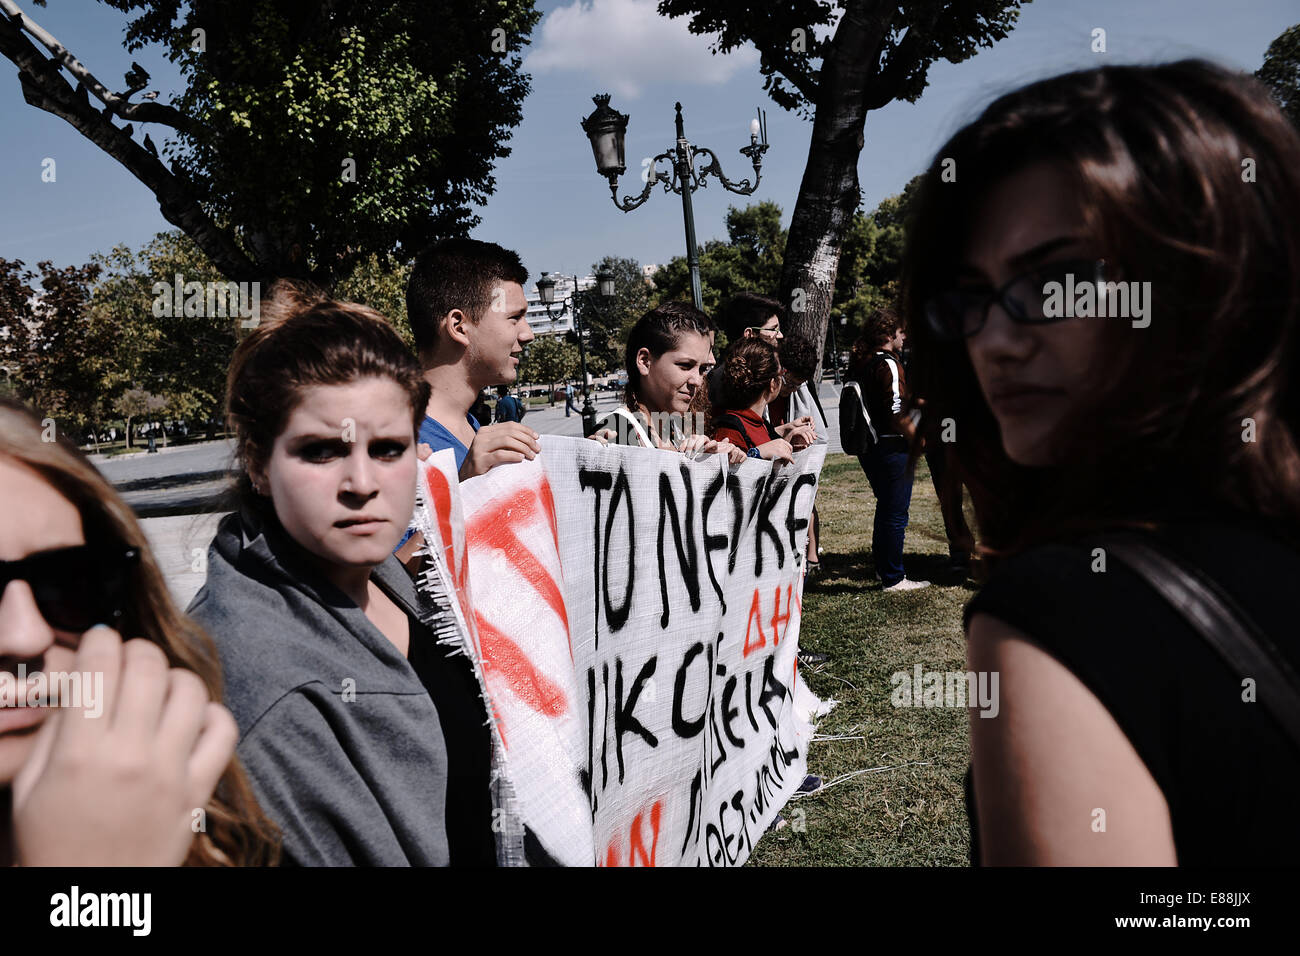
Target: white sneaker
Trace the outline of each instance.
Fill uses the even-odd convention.
[[[905,577],[893,585],[882,589],[888,592],[907,591],[926,588],[930,586],[930,581],[922,581],[910,580]]]

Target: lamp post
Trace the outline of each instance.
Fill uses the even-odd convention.
[[[579,292],[577,275],[573,279],[573,293],[558,302],[562,306],[558,315],[563,316],[565,309],[571,309],[574,321],[574,330],[579,347],[584,399],[584,404],[581,414],[583,425],[584,437],[588,437],[595,432],[596,410],[590,394],[585,350],[584,331],[581,326],[577,300]],[[547,272],[543,272],[536,284],[540,300],[546,307],[548,317],[554,318],[550,307],[556,303],[555,290],[556,282]],[[603,299],[610,299],[614,293],[614,275],[605,269],[597,273],[598,292]]]
[[[835,331],[835,327],[836,323],[832,319],[828,324],[831,336],[832,344],[832,354],[833,382],[836,386],[840,384],[839,354]],[[841,317],[839,324],[843,326],[847,325],[847,317]]]
[[[752,186],[748,179],[733,183],[723,173],[717,157],[710,149],[694,146],[685,139],[681,104],[676,102],[676,145],[645,162],[643,174],[646,184],[639,197],[627,196],[619,201],[617,179],[625,170],[625,137],[629,116],[609,107],[609,93],[592,97],[597,109],[580,124],[590,140],[598,172],[609,180],[613,201],[623,212],[629,212],[646,202],[655,184],[663,183],[665,193],[672,192],[681,195],[693,299],[696,307],[702,309],[702,297],[691,193],[706,186],[708,175],[714,174],[725,189],[743,195],[753,194],[761,178],[762,155],[768,148],[765,113],[760,109],[750,126],[750,145],[738,150],[752,162],[755,178]],[[696,157],[706,154],[709,161],[697,170],[695,165]],[[661,161],[669,164],[670,172],[662,172],[657,168]]]

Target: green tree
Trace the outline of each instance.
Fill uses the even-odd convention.
[[[589,331],[586,341],[590,374],[596,376],[622,369],[624,364],[624,345],[631,327],[651,306],[651,290],[644,278],[639,262],[634,259],[607,256],[593,266],[593,273],[608,271],[614,275],[614,296],[609,300],[603,299],[595,289],[582,292],[583,305],[582,322]]]
[[[123,244],[91,260],[102,270],[103,278],[94,291],[92,310],[111,331],[119,347],[99,359],[97,378],[104,402],[111,407],[127,388],[141,388],[165,400],[167,417],[208,420],[220,417],[224,401],[225,380],[241,323],[236,303],[222,296],[214,299],[219,315],[208,315],[206,299],[202,308],[189,315],[173,294],[178,275],[182,282],[221,283],[221,273],[190,238],[175,230],[158,234],[136,254]]]
[[[0,0],[0,53],[15,65],[26,102],[62,118],[123,166],[156,195],[163,218],[190,236],[222,275],[236,281],[266,281],[281,276],[308,278],[329,289],[369,255],[408,257],[435,237],[464,234],[479,221],[470,211],[495,189],[493,163],[508,154],[511,129],[518,124],[531,79],[522,70],[522,50],[540,16],[530,0],[463,3],[452,0],[380,0],[366,4],[306,0],[100,0],[127,15],[124,46],[131,53],[156,44],[180,69],[187,85],[173,102],[137,98],[149,85],[148,73],[135,67],[125,76],[126,92],[115,93],[13,0]],[[148,124],[163,142],[134,139]]]
[[[166,400],[141,388],[132,388],[123,392],[113,403],[114,410],[126,420],[126,448],[133,447],[132,421],[137,419],[149,418],[165,409],[167,404]]]
[[[842,247],[829,323],[837,325],[839,339],[855,337],[867,315],[876,308],[895,305],[899,296],[906,227],[911,203],[923,177],[917,176],[908,183],[900,194],[883,199],[872,212],[855,214]],[[847,346],[847,341],[838,341],[841,350]]]
[[[98,359],[116,348],[110,330],[91,310],[92,288],[101,270],[96,264],[58,269],[49,261],[38,262],[36,274],[19,261],[0,260],[0,328],[5,329],[4,362],[19,396],[44,416],[54,417],[62,430],[78,431],[87,424],[96,425],[104,412],[99,400]]]
[[[334,289],[334,296],[340,300],[362,303],[378,311],[390,321],[414,351],[414,339],[411,332],[405,304],[405,293],[411,270],[411,262],[384,264],[378,256],[372,254],[359,262],[351,275],[341,281]]]
[[[574,378],[578,368],[579,358],[577,347],[557,335],[544,335],[537,338],[527,346],[522,364],[525,370],[521,376],[529,383],[548,383],[548,400],[553,404],[556,383]]]
[[[1279,105],[1295,125],[1300,129],[1300,23],[1281,33],[1270,45],[1261,68],[1254,74],[1270,88]]]
[[[782,208],[774,202],[764,201],[741,208],[730,207],[725,218],[727,240],[707,240],[700,250],[700,274],[703,304],[706,312],[712,315],[726,299],[738,292],[749,291],[775,296],[779,288],[786,243],[786,232],[781,225]],[[689,269],[685,256],[672,258],[655,276],[654,296],[656,303],[678,299],[689,301],[691,297]]]
[[[883,0],[796,0],[781,4],[742,2],[738,0],[659,0],[659,12],[670,17],[689,16],[692,33],[717,35],[714,53],[726,53],[749,42],[758,49],[766,91],[779,106],[814,120],[809,154],[789,229],[779,297],[792,305],[792,327],[821,343],[825,338],[841,251],[861,200],[857,168],[864,140],[867,113],[899,99],[914,103],[926,88],[929,65],[940,59],[958,63],[1006,36],[1016,23],[1022,0],[918,0],[905,4]]]

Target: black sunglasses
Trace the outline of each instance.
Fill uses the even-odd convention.
[[[1064,315],[1045,316],[1045,303],[1049,295],[1043,290],[1048,283],[1059,283],[1063,291],[1067,288],[1067,279],[1075,287],[1090,283],[1105,283],[1107,274],[1106,261],[1100,260],[1068,260],[1043,265],[1010,280],[998,290],[953,289],[932,297],[924,305],[924,315],[928,326],[940,339],[953,342],[975,335],[984,327],[991,303],[998,302],[1012,321],[1023,324],[1044,324],[1058,322],[1068,316]]]
[[[29,584],[38,608],[50,627],[58,630],[81,633],[98,624],[114,625],[121,619],[128,604],[131,569],[139,560],[138,549],[83,545],[36,553],[17,561],[0,561],[0,596],[12,580],[24,580]]]

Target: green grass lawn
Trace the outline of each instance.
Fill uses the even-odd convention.
[[[970,845],[961,784],[969,760],[967,714],[964,708],[894,708],[890,675],[922,665],[923,671],[965,671],[961,611],[975,589],[944,570],[948,555],[940,510],[924,460],[918,464],[905,543],[904,565],[909,578],[931,580],[935,586],[915,592],[883,594],[871,558],[870,538],[875,501],[856,457],[831,455],[823,468],[817,502],[822,539],[822,574],[806,583],[800,648],[830,655],[828,662],[799,669],[815,694],[841,702],[819,724],[818,735],[857,739],[813,740],[807,769],[830,781],[853,771],[884,767],[891,769],[854,776],[813,795],[792,800],[783,811],[790,825],[761,839],[751,858],[751,864],[781,866],[836,865],[904,866],[967,865]]]

